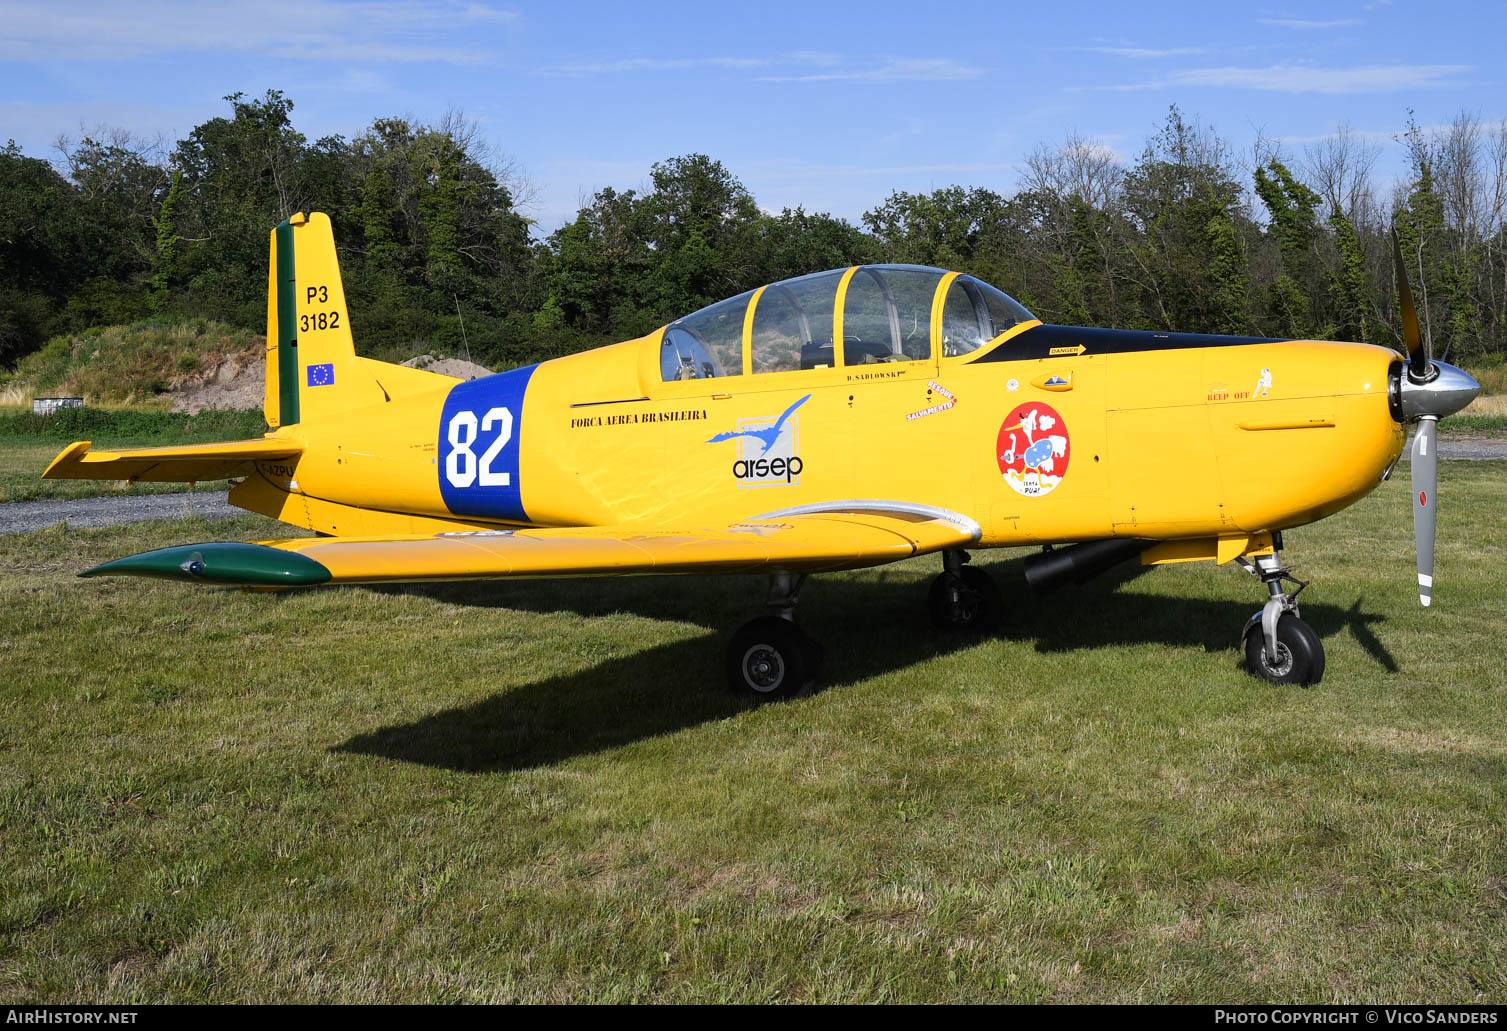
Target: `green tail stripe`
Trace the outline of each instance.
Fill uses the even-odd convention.
[[[241,586],[301,586],[321,584],[332,580],[331,572],[320,563],[297,553],[257,544],[224,542],[180,546],[150,551],[112,561],[77,574],[82,577],[105,575],[133,575]]]
[[[291,222],[285,221],[275,229],[277,258],[277,322],[280,425],[291,425],[299,422],[299,380],[300,370],[297,353],[296,298],[293,234]]]

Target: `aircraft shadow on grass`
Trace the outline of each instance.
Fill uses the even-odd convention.
[[[655,646],[577,671],[500,692],[484,700],[349,738],[334,750],[469,772],[524,770],[598,752],[737,715],[756,704],[730,694],[721,680],[725,626],[736,623],[738,614],[756,606],[762,580],[750,577],[687,578],[674,590],[644,578],[436,584],[361,589],[426,596],[450,604],[596,616],[627,612],[653,619],[694,623],[717,632]],[[1005,615],[998,637],[1032,642],[1044,653],[1153,642],[1214,652],[1238,650],[1238,629],[1260,604],[1202,601],[1120,590],[1151,569],[1125,565],[1084,586],[1038,600],[1026,589],[1018,559],[980,565],[989,567],[1004,593]],[[925,580],[881,576],[880,581],[814,577],[801,598],[800,619],[826,643],[822,690],[835,689],[978,644],[977,639],[934,632],[925,619]],[[1396,662],[1370,628],[1384,617],[1362,611],[1362,598],[1347,610],[1326,604],[1304,604],[1303,616],[1324,638],[1350,629],[1364,650],[1388,672],[1397,672]]]

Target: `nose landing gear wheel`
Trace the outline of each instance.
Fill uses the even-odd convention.
[[[1251,673],[1272,683],[1308,686],[1320,682],[1325,668],[1325,653],[1318,635],[1301,619],[1290,613],[1283,613],[1277,623],[1277,655],[1268,654],[1259,614],[1248,624],[1244,637],[1244,650],[1247,667]]]
[[[950,632],[987,633],[996,628],[1000,619],[1003,605],[999,588],[985,571],[968,566],[962,566],[955,571],[944,571],[933,580],[929,590],[928,607],[932,623],[937,629]]]
[[[765,700],[789,698],[799,692],[814,676],[821,649],[806,637],[792,621],[777,616],[765,616],[751,621],[738,630],[728,647],[726,655],[726,672],[729,684],[737,692]]]

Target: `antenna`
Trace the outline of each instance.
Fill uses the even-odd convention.
[[[466,335],[463,318],[456,294],[452,293],[452,298],[455,304],[459,321],[463,336],[463,343],[465,347],[466,355],[466,360],[469,364],[471,360],[468,341]]]

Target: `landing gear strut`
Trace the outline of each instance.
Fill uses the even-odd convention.
[[[990,576],[982,570],[966,565],[969,560],[967,553],[959,549],[943,551],[944,571],[933,580],[929,591],[928,606],[933,626],[942,631],[974,633],[988,633],[998,625],[1003,607],[1000,591]]]
[[[1268,587],[1269,597],[1264,607],[1247,622],[1242,638],[1242,646],[1248,669],[1252,674],[1274,683],[1309,686],[1322,680],[1325,664],[1325,653],[1318,635],[1299,617],[1296,597],[1308,584],[1293,577],[1280,558],[1281,536],[1276,533],[1274,554],[1236,560]],[[1283,587],[1287,582],[1297,586],[1291,593]]]
[[[730,686],[739,693],[749,693],[762,701],[792,697],[815,679],[822,657],[822,647],[804,634],[794,620],[794,607],[806,575],[772,574],[767,602],[769,614],[750,621],[735,633],[726,651],[725,668]]]

